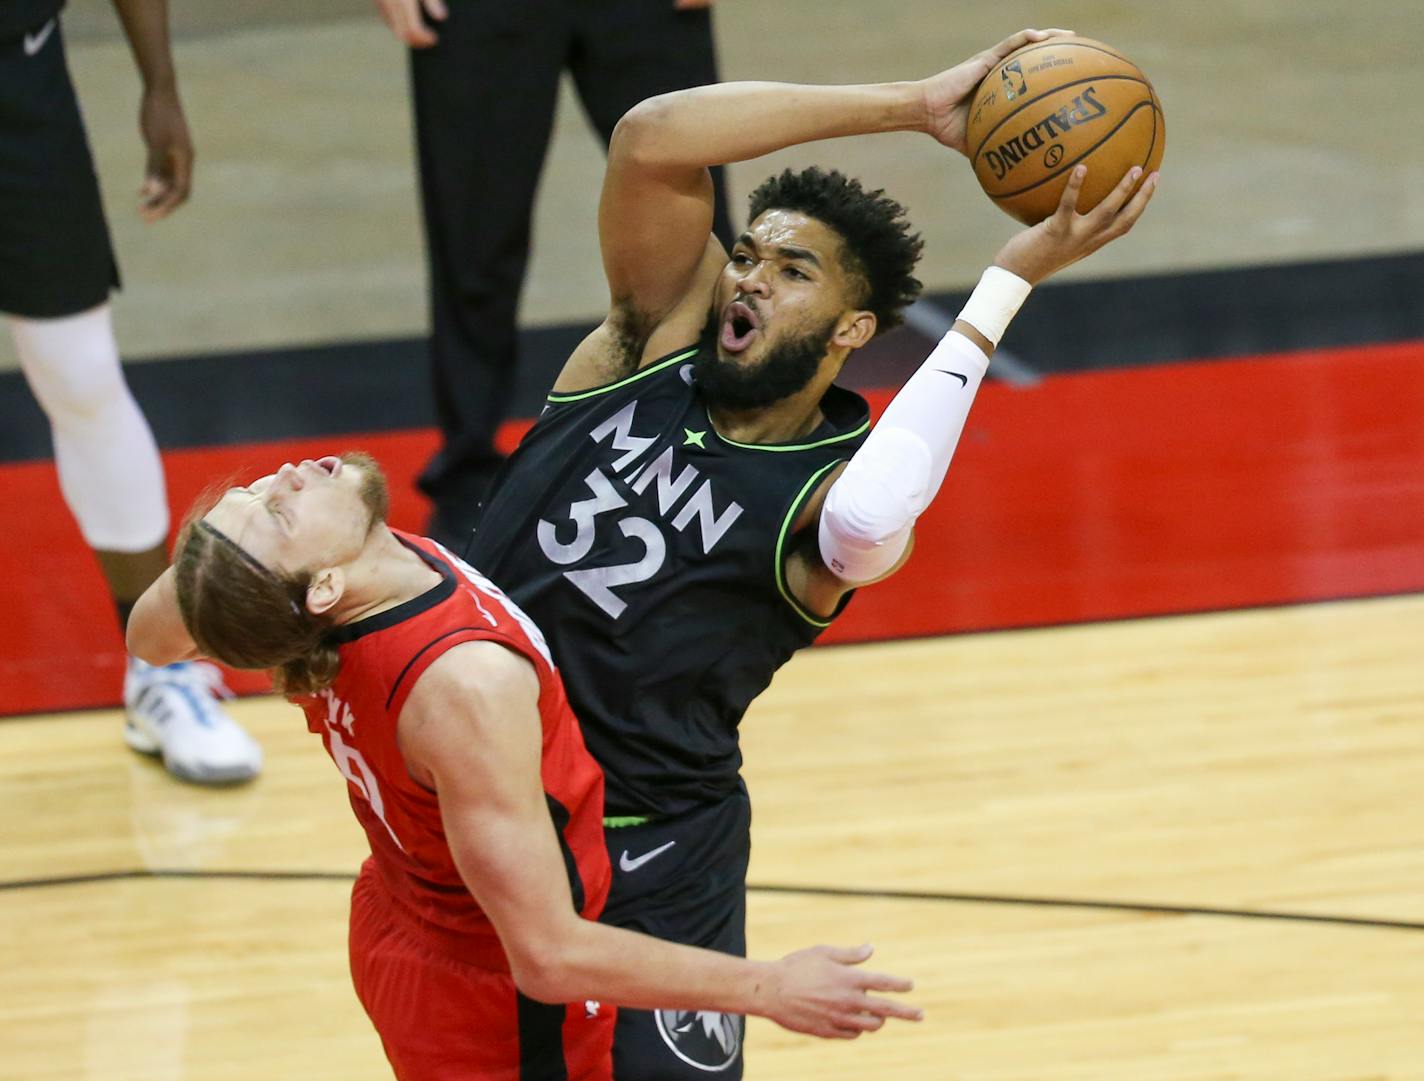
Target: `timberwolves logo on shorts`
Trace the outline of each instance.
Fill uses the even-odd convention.
[[[700,1070],[715,1072],[729,1068],[737,1059],[742,1038],[744,1017],[708,1011],[676,1010],[658,1010],[655,1014],[658,1031],[673,1052],[679,1059]]]

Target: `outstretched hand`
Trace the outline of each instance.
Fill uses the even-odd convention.
[[[1088,167],[1081,164],[1073,169],[1054,215],[1010,238],[995,259],[995,264],[1035,285],[1059,270],[1081,259],[1128,232],[1141,216],[1156,191],[1159,173],[1154,172],[1138,185],[1143,173],[1140,167],[1130,169],[1116,187],[1095,208],[1078,214],[1077,205]]]
[[[966,129],[969,112],[975,90],[994,67],[1011,53],[1025,45],[1073,33],[1063,29],[1026,29],[973,56],[956,66],[921,82],[926,112],[926,130],[945,146],[967,155]]]
[[[869,992],[907,992],[914,988],[911,980],[857,968],[872,956],[872,946],[864,945],[853,949],[818,946],[792,953],[774,964],[774,983],[765,1015],[788,1030],[826,1038],[854,1039],[863,1033],[879,1030],[888,1018],[919,1021],[923,1011],[890,999],[873,996]]]

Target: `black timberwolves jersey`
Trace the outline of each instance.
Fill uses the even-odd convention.
[[[820,404],[826,421],[795,444],[750,445],[718,436],[692,378],[693,346],[612,385],[579,394],[555,394],[498,479],[469,551],[470,561],[506,591],[538,624],[548,639],[591,753],[605,769],[609,815],[677,814],[736,788],[741,760],[736,729],[747,707],[794,651],[811,643],[829,623],[799,606],[784,580],[783,561],[793,520],[830,470],[853,453],[869,430],[868,405],[856,394],[833,386]]]

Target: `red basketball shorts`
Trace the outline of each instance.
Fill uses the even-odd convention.
[[[461,960],[449,946],[395,907],[368,863],[353,887],[349,941],[351,970],[356,992],[380,1037],[398,1081],[611,1081],[611,1048],[616,1012],[613,1007],[591,1002],[548,1006],[520,995],[510,973]]]

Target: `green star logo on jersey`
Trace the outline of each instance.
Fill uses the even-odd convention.
[[[693,431],[684,427],[685,439],[683,446],[695,446],[701,449],[706,449],[703,441],[706,431]]]

